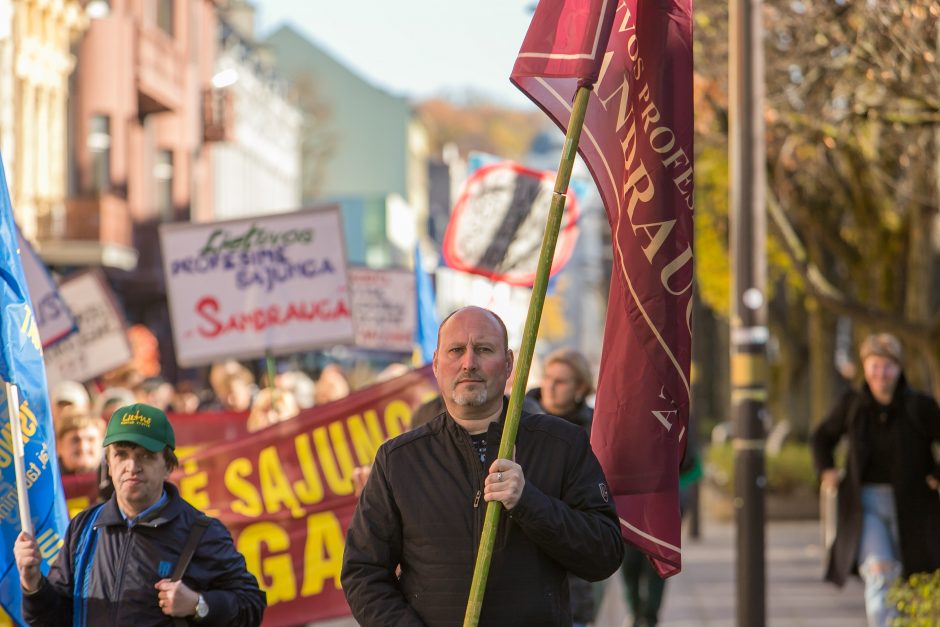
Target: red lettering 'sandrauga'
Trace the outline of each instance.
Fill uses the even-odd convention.
[[[333,301],[327,299],[289,303],[286,307],[276,304],[223,315],[219,314],[220,306],[217,298],[207,296],[198,301],[195,310],[202,323],[196,328],[201,337],[214,338],[233,331],[239,333],[264,330],[269,327],[288,324],[293,321],[314,321],[319,320],[328,321],[350,317],[350,313],[344,299]]]

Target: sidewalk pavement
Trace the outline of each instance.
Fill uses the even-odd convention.
[[[862,584],[857,578],[852,578],[842,590],[822,581],[823,555],[818,521],[771,522],[766,529],[765,544],[766,580],[766,626],[771,627],[862,627],[866,626]],[[683,571],[667,581],[664,602],[660,617],[660,627],[741,627],[736,624],[735,533],[733,524],[702,520],[701,539],[683,538]],[[595,627],[629,627],[620,572],[607,580]],[[316,627],[353,627],[357,624],[350,618],[315,623]]]
[[[862,583],[853,577],[842,590],[822,581],[823,555],[818,521],[770,522],[765,535],[766,589],[766,624],[770,627],[862,627],[866,625]],[[703,520],[700,539],[683,538],[683,571],[667,581],[664,601],[660,616],[660,627],[736,627],[735,530],[733,524]],[[608,581],[596,623],[596,627],[614,627],[629,626],[619,572]]]

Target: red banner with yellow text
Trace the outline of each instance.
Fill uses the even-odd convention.
[[[355,393],[339,401],[305,410],[298,417],[253,434],[246,433],[244,413],[219,413],[171,416],[181,454],[181,468],[172,477],[186,500],[209,515],[219,518],[229,528],[237,547],[267,594],[268,605],[263,625],[270,627],[291,626],[350,614],[339,583],[345,534],[356,504],[351,477],[354,467],[371,464],[380,443],[409,429],[413,410],[438,393],[429,366]],[[71,514],[86,507],[96,498],[97,478],[94,474],[64,478]]]

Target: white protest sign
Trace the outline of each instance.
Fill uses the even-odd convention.
[[[78,331],[52,346],[44,350],[44,360],[50,390],[60,381],[69,380],[84,382],[126,364],[133,356],[127,339],[124,319],[114,300],[113,295],[102,274],[98,271],[85,271],[67,277],[59,286],[60,295],[74,315],[78,326]]]
[[[413,350],[416,316],[415,278],[411,271],[375,270],[353,266],[350,270],[351,301],[356,333],[355,345],[365,348],[409,353]]]
[[[20,255],[33,309],[33,314],[38,325],[39,333],[43,348],[47,349],[76,330],[77,326],[74,316],[59,294],[57,285],[32,247],[17,229],[17,237]]]
[[[342,344],[351,344],[355,335],[348,300],[348,284],[343,234],[338,206],[206,224],[177,223],[160,225],[160,236],[177,361],[183,367],[201,366],[225,358],[256,358],[267,353],[282,354]]]

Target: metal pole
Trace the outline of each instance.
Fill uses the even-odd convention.
[[[763,627],[766,622],[764,503],[766,482],[765,473],[765,428],[762,421],[766,399],[766,345],[768,337],[765,300],[766,262],[765,152],[763,114],[763,86],[764,74],[761,0],[734,0],[730,5],[730,82],[731,225],[732,271],[731,344],[731,401],[734,431],[733,441],[735,462],[734,501],[737,535],[737,626],[742,627]]]

